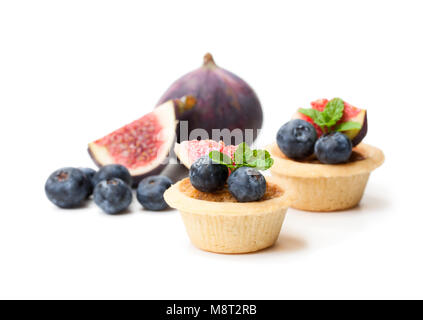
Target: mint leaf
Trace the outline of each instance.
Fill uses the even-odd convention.
[[[307,109],[303,108],[301,108],[300,107],[299,112],[309,117],[314,121],[318,118],[320,111],[311,108]]]
[[[258,170],[266,170],[270,168],[273,165],[274,161],[270,156],[269,152],[265,150],[254,150],[254,151],[257,155],[249,162],[243,165],[246,166],[255,168]]]
[[[321,127],[324,132],[324,129],[327,125],[327,120],[323,112],[318,112],[316,119],[314,121],[317,125]]]
[[[315,109],[311,109],[313,108],[307,109],[302,108],[298,110],[300,111],[299,112],[311,118],[315,124],[316,124],[322,128],[323,131],[327,121],[323,115],[323,113]]]
[[[255,168],[258,170],[266,170],[270,168],[273,165],[274,161],[272,158],[268,158],[264,160],[262,159],[258,159],[256,163]]]
[[[224,154],[219,151],[210,151],[209,156],[215,163],[221,164],[225,165],[232,170],[242,167],[250,167],[255,168],[258,170],[267,170],[272,166],[274,161],[271,157],[270,153],[266,150],[251,150],[249,146],[245,143],[241,143],[237,148],[234,153],[234,159],[231,159],[228,155]]]
[[[342,118],[344,109],[344,103],[342,99],[338,98],[333,98],[335,99],[330,100],[323,111],[322,114],[325,121],[325,126],[329,128],[333,126]]]
[[[338,121],[342,118],[344,109],[344,103],[342,99],[338,98],[333,98],[335,99],[330,100],[325,107],[325,109],[321,112],[315,109],[305,109],[303,108],[299,109],[299,112],[311,118],[315,124],[319,126],[323,132],[331,131],[332,127],[336,125]]]
[[[341,123],[335,127],[335,130],[338,131],[347,131],[357,129],[361,129],[362,125],[358,122],[350,121],[342,123]]]
[[[266,150],[253,150],[253,154],[251,158],[246,162],[246,166],[253,167],[264,167],[265,165],[265,161],[271,158],[271,157],[270,153]]]
[[[232,160],[228,155],[224,154],[219,151],[210,151],[209,156],[214,162],[228,166],[233,166],[232,164]]]
[[[266,160],[262,159],[257,159],[255,168],[258,170],[263,170],[266,166]]]
[[[266,160],[266,165],[264,169],[261,170],[266,170],[270,168],[274,163],[274,159],[270,158],[269,158],[267,159]]]
[[[254,150],[253,153],[254,158],[260,159],[264,160],[270,158],[270,153],[266,150]]]
[[[244,163],[248,162],[253,155],[253,152],[245,142],[244,142],[240,144],[239,144],[234,154],[234,158],[236,166],[237,165],[241,165],[241,167]]]

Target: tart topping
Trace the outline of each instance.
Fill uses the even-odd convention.
[[[314,152],[316,157],[321,163],[330,164],[344,163],[348,161],[352,153],[352,147],[357,145],[363,139],[367,132],[367,121],[366,110],[356,108],[339,98],[335,98],[331,100],[323,99],[317,100],[311,103],[312,108],[308,109],[300,108],[292,120],[282,126],[279,130],[277,136],[277,144],[280,150],[288,157],[297,160],[305,160],[311,156]]]
[[[344,109],[344,102],[339,98],[334,98],[327,103],[323,110],[320,111],[312,108],[308,109],[300,108],[299,112],[309,117],[320,127],[323,132],[327,132],[332,130],[332,129],[338,122],[342,118]],[[356,129],[360,127],[360,123],[350,121],[348,122],[344,122],[343,125],[347,125],[351,129]],[[337,131],[346,131],[342,127],[337,129]]]
[[[226,145],[222,140],[218,142],[213,140],[191,140],[189,141],[184,141],[180,143],[176,143],[174,150],[176,155],[181,162],[189,169],[192,164],[199,158],[203,156],[208,155],[212,151],[216,150],[221,152],[227,155],[232,158],[237,146],[233,145]]]
[[[191,165],[189,173],[190,181],[193,187],[198,190],[204,192],[215,192],[223,189],[227,182],[229,191],[235,199],[241,202],[254,201],[262,199],[266,191],[266,181],[264,177],[258,170],[265,170],[269,168],[273,165],[273,160],[270,156],[269,152],[265,150],[251,150],[246,143],[241,143],[234,152],[232,157],[218,150],[210,151],[209,155],[201,157]]]
[[[310,123],[315,127],[318,137],[325,133],[336,131],[342,132],[348,136],[351,139],[353,146],[358,145],[364,138],[367,132],[367,110],[357,108],[339,98],[335,98],[331,100],[321,99],[311,102],[312,109],[306,109],[300,108],[294,116],[294,118],[302,119]]]

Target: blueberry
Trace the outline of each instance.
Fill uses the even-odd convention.
[[[165,201],[163,197],[164,192],[172,185],[172,181],[168,177],[161,175],[151,176],[143,179],[139,184],[137,190],[137,198],[140,203],[144,208],[149,210],[158,211],[163,210],[169,207]]]
[[[89,181],[82,171],[75,168],[67,167],[55,171],[50,175],[45,184],[45,192],[49,200],[59,207],[64,208],[70,208],[78,206],[87,198],[91,186]]]
[[[326,164],[332,164],[343,163],[347,162],[351,155],[352,151],[352,143],[350,139],[344,134],[340,132],[334,132],[336,133],[326,134],[318,139],[315,145],[315,153],[319,161]]]
[[[266,181],[264,177],[260,172],[253,168],[245,167],[241,167],[236,170],[229,176],[228,181],[228,189],[231,194],[240,202],[247,202],[260,200],[264,195],[266,191]]]
[[[299,119],[295,119],[290,121],[286,123],[278,130],[276,140],[277,140],[277,144],[280,149],[287,157],[298,160],[302,160],[313,154],[314,148],[315,143],[317,139],[317,134],[315,129],[313,125],[304,120]]]
[[[200,158],[195,161],[191,166],[189,171],[189,175],[190,181],[193,187],[203,192],[213,192],[224,188],[229,173],[228,169],[225,165],[214,163],[208,155]]]
[[[132,190],[125,182],[118,178],[113,178],[101,181],[95,186],[94,191],[94,202],[105,212],[111,214],[115,214],[121,212],[129,207],[132,201]]]
[[[132,178],[127,168],[121,165],[117,164],[109,164],[111,165],[106,165],[100,168],[98,172],[94,175],[93,179],[94,185],[98,184],[100,181],[114,178],[118,178],[130,186],[132,185]]]
[[[89,192],[88,197],[92,195],[95,186],[94,183],[93,178],[96,173],[95,169],[82,167],[78,169],[81,170],[85,175],[89,181],[91,186],[89,190]]]

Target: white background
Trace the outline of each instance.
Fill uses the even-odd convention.
[[[422,95],[423,83],[422,6],[418,1],[33,1],[1,1],[0,6],[0,115],[1,122],[0,298],[310,298],[423,298],[422,211]],[[87,143],[102,136],[151,110],[172,81],[201,65],[203,55],[210,50],[217,64],[239,75],[252,85],[261,100],[265,117],[264,129],[257,143],[262,145],[273,141],[277,130],[298,107],[306,107],[313,99],[338,96],[359,107],[368,109],[369,131],[366,141],[384,149],[386,163],[373,173],[361,205],[354,210],[338,213],[311,213],[289,210],[279,241],[273,248],[251,255],[218,255],[200,251],[190,244],[179,215],[176,211],[154,213],[146,211],[134,200],[129,214],[114,216],[105,215],[93,203],[82,209],[61,210],[54,207],[44,196],[44,183],[51,171],[64,166],[93,166],[86,150]]]

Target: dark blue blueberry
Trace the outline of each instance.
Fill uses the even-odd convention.
[[[45,184],[45,191],[49,200],[59,207],[64,208],[70,208],[79,206],[87,197],[89,193],[91,185],[88,179],[81,170],[75,168],[67,167],[55,171],[50,175]]]
[[[164,192],[172,185],[172,181],[168,177],[161,175],[156,175],[145,178],[140,182],[137,188],[137,198],[140,203],[144,208],[149,210],[158,211],[163,210],[169,207],[165,201],[163,197]]]
[[[352,151],[352,144],[350,139],[346,135],[339,132],[324,135],[318,139],[315,145],[315,153],[319,161],[326,164],[333,164],[344,163],[348,161],[351,155]]]
[[[114,178],[118,178],[130,186],[132,185],[132,178],[127,168],[121,165],[117,164],[109,164],[111,165],[106,165],[100,168],[93,178],[94,185],[98,184],[100,181],[104,180],[108,180]]]
[[[266,181],[264,177],[260,172],[253,168],[246,167],[242,167],[237,169],[229,176],[228,181],[228,189],[231,194],[240,202],[248,202],[260,200],[264,195],[266,191]]]
[[[95,186],[93,195],[94,201],[103,211],[109,214],[115,214],[123,211],[128,208],[132,201],[132,190],[125,182],[118,178],[113,178],[101,181]]]
[[[92,195],[95,185],[93,179],[96,172],[94,169],[90,168],[80,167],[82,168],[79,168],[85,175],[89,181],[91,185],[91,187],[89,191],[88,197]]]
[[[214,163],[208,155],[200,158],[195,161],[191,166],[189,171],[189,175],[190,181],[193,187],[200,191],[205,192],[213,192],[224,188],[229,173],[228,169],[225,165],[219,164]]]
[[[276,140],[277,140],[277,144],[280,149],[287,157],[298,160],[302,160],[313,154],[314,148],[315,143],[317,139],[317,134],[315,129],[313,125],[304,120],[299,119],[295,119],[290,121],[285,124],[278,130]]]

